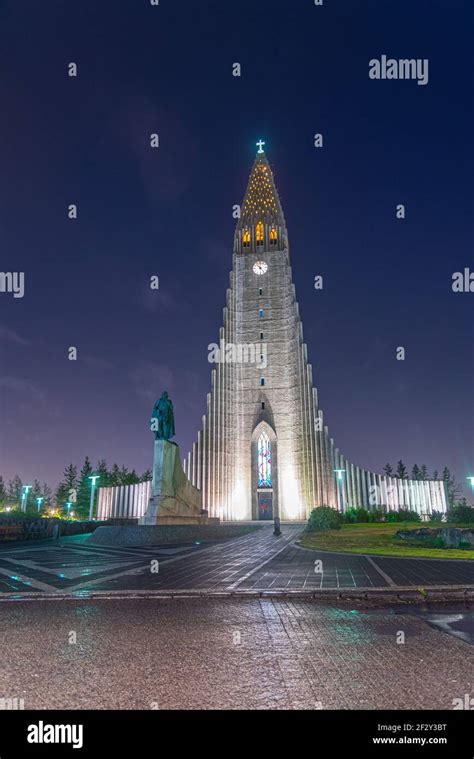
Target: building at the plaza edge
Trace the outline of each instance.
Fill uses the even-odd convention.
[[[215,344],[209,345],[209,360],[214,363],[206,410],[197,438],[182,466],[190,482],[202,492],[202,504],[210,516],[228,520],[268,519],[277,516],[284,520],[305,520],[315,506],[326,505],[343,511],[352,506],[389,509],[409,508],[424,514],[446,511],[445,487],[442,481],[403,480],[372,473],[354,464],[339,451],[330,435],[314,384],[291,269],[287,227],[271,168],[260,141],[234,235],[233,263],[221,327]],[[99,516],[142,516],[148,499],[149,482],[137,486],[101,488],[99,492]]]

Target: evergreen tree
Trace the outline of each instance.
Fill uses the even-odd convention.
[[[53,495],[52,490],[45,481],[42,486],[42,490],[41,494],[44,499],[42,506],[43,509],[52,505],[53,499]]]
[[[107,487],[110,483],[110,477],[106,462],[103,458],[97,462],[96,473],[100,478],[97,482],[97,486],[103,487]]]
[[[63,508],[65,503],[70,499],[70,490],[77,490],[78,484],[77,467],[71,463],[65,468],[63,475],[63,479],[59,485],[56,492],[56,502],[59,509]]]
[[[121,472],[121,485],[128,485],[137,484],[140,480],[134,468],[130,472],[124,467],[122,467]]]
[[[3,477],[0,474],[0,503],[2,504],[6,502],[7,498],[7,491]]]
[[[22,482],[19,476],[15,475],[13,479],[9,481],[8,488],[8,500],[11,501],[19,507],[21,503],[22,491]]]
[[[147,469],[142,475],[140,478],[140,481],[151,481],[152,479],[152,471],[149,469]]]
[[[412,469],[411,478],[414,480],[420,480],[421,478],[421,471],[417,464],[415,464]]]
[[[114,463],[111,470],[109,474],[109,482],[110,486],[117,486],[121,484],[120,479],[120,470],[117,464],[115,463]]]
[[[396,475],[399,479],[407,479],[407,470],[402,460],[399,460],[397,464]]]
[[[39,480],[35,478],[33,484],[31,491],[29,492],[28,501],[28,510],[36,514],[38,510],[37,498],[42,496],[42,489]]]
[[[84,518],[88,516],[89,510],[91,490],[92,483],[89,478],[93,472],[92,466],[89,458],[87,455],[80,473],[78,486],[77,499],[75,506],[75,512],[79,517]]]
[[[383,470],[386,476],[391,477],[393,477],[393,468],[391,464],[387,463],[383,468]]]
[[[436,469],[433,473],[433,480],[438,480],[439,478],[439,474],[437,470]]]
[[[35,478],[33,484],[32,488],[31,493],[32,498],[36,505],[36,498],[42,496],[42,490],[41,485],[38,479]]]
[[[123,465],[121,466],[119,473],[119,484],[122,485],[126,485],[131,484],[130,479],[130,474],[127,468]]]
[[[424,463],[421,467],[420,474],[420,479],[424,481],[428,480],[429,478],[427,467]]]
[[[461,493],[461,489],[459,485],[455,482],[454,476],[452,476],[448,467],[444,467],[442,474],[442,478],[445,484],[447,495],[448,506],[452,507],[455,504]]]

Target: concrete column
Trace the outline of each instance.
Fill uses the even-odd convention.
[[[368,496],[367,478],[367,474],[366,470],[361,470],[362,490],[362,501],[361,505],[365,508],[369,510],[370,506]]]
[[[313,385],[312,371],[312,367],[309,363],[307,368],[308,376],[307,380],[308,384],[308,419],[309,441],[310,471],[311,483],[310,498],[311,496],[310,511],[316,504],[317,497],[316,484],[316,450],[314,424],[314,406],[312,389]]]
[[[309,503],[309,470],[308,466],[309,462],[308,447],[308,427],[307,404],[307,397],[306,399],[307,389],[305,379],[305,368],[304,345],[301,345],[298,354],[298,367],[300,391],[300,417],[302,425],[301,433],[301,446],[300,459],[302,486],[302,498],[305,503]]]
[[[335,447],[333,438],[329,438],[329,455],[330,463],[331,481],[334,487],[332,502],[328,504],[333,507],[337,507],[337,497],[335,477],[334,468],[335,470]]]
[[[207,416],[203,414],[202,421],[203,425],[202,444],[203,457],[202,478],[203,506],[203,508],[209,510],[208,485],[208,431]]]
[[[215,499],[215,511],[217,516],[221,517],[220,488],[220,460],[221,456],[220,445],[220,426],[221,422],[220,405],[221,397],[220,388],[222,368],[222,363],[218,363],[216,371],[215,404],[214,438],[215,458],[215,473],[214,477]],[[221,335],[223,331],[221,329],[218,335]]]
[[[201,489],[202,481],[202,435],[201,430],[198,431],[197,444],[196,471],[196,485],[198,489]]]
[[[357,466],[356,469],[356,482],[357,502],[357,506],[359,507],[363,507],[363,500],[361,482],[361,470],[359,466]]]
[[[316,424],[319,417],[317,390],[313,386],[313,417],[312,421],[314,437],[315,457],[315,478],[316,482],[315,505],[316,506],[322,505],[322,481],[320,443],[319,433],[316,429]]]

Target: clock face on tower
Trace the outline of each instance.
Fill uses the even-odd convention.
[[[261,275],[267,272],[268,268],[268,264],[264,261],[258,261],[253,265],[253,270],[257,275]]]

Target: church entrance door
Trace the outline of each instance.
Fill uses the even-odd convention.
[[[266,490],[264,491],[258,491],[258,520],[273,520],[273,490]]]

